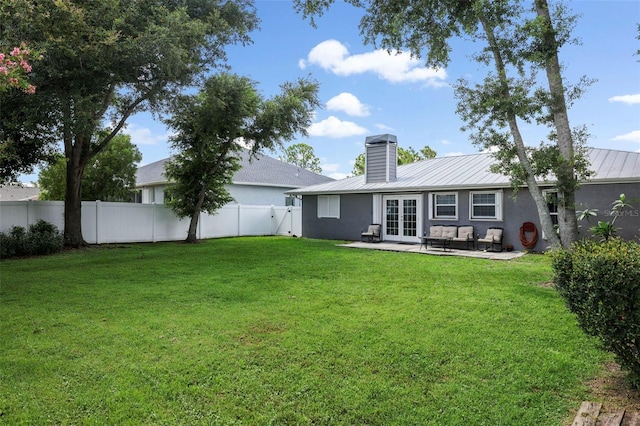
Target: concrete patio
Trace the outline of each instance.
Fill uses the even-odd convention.
[[[352,243],[341,244],[338,246],[353,248],[414,253],[421,254],[444,256],[455,256],[499,260],[509,260],[523,256],[526,252],[516,251],[506,252],[508,251],[497,252],[477,250],[451,249],[444,250],[440,247],[422,246],[418,244],[387,242],[372,243],[364,242],[350,242]]]

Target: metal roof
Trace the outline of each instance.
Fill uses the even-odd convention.
[[[431,190],[443,190],[509,187],[510,183],[507,176],[490,172],[489,168],[495,161],[491,154],[485,153],[428,159],[397,167],[397,180],[392,182],[374,183],[367,184],[363,175],[348,178],[337,181],[296,189],[288,192],[295,195],[314,194],[362,193],[383,192],[405,192]],[[590,148],[588,152],[591,168],[595,173],[590,182],[594,183],[617,182],[640,182],[640,153],[594,148]]]
[[[240,153],[240,160],[241,168],[233,175],[232,182],[238,185],[251,185],[272,186],[290,188],[296,188],[334,181],[334,179],[261,154],[251,158],[248,149]],[[136,186],[141,187],[168,183],[164,173],[164,164],[168,158],[137,168]]]

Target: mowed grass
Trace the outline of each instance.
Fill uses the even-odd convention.
[[[39,258],[4,261],[0,265],[0,424],[199,424],[540,425],[562,424],[588,393],[583,383],[597,374],[606,355],[584,336],[553,289],[539,286],[551,278],[550,261],[543,255],[529,255],[513,261],[494,261],[339,248],[334,241],[266,237],[209,240],[195,245],[164,243],[102,247]]]

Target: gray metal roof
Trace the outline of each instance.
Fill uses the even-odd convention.
[[[495,161],[491,154],[473,154],[429,159],[397,167],[397,180],[392,182],[374,183],[366,183],[363,175],[289,191],[289,193],[299,195],[314,194],[364,193],[381,192],[405,192],[431,190],[445,190],[506,187],[510,186],[509,178],[489,171],[490,165]],[[614,182],[640,182],[640,153],[593,148],[588,151],[591,167],[595,174],[589,182],[597,183]]]
[[[272,186],[288,188],[295,188],[335,181],[332,178],[306,170],[294,165],[260,154],[250,160],[249,150],[244,150],[240,155],[241,168],[235,173],[232,180],[234,184],[243,185],[251,185]],[[136,187],[164,184],[167,180],[164,175],[164,164],[168,158],[141,167],[137,169]]]

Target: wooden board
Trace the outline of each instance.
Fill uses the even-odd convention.
[[[601,426],[620,426],[625,415],[625,409],[620,409],[615,411],[605,413],[600,416],[598,424]]]
[[[571,426],[596,426],[596,424],[602,404],[593,402],[583,401],[581,406]]]

